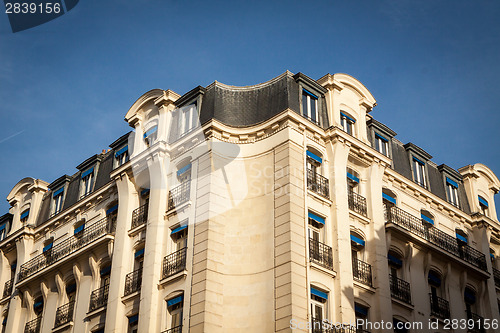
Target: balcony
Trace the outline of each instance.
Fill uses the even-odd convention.
[[[353,277],[355,281],[362,283],[371,287],[372,285],[372,276],[371,265],[356,258],[353,258]]]
[[[41,329],[42,316],[40,316],[26,323],[24,331],[24,333],[39,333]]]
[[[308,189],[326,198],[329,198],[329,180],[326,178],[313,171],[308,169],[307,172],[307,185]]]
[[[148,218],[148,204],[145,204],[136,209],[132,212],[132,219],[131,228],[133,229],[137,227],[146,223]]]
[[[56,314],[54,328],[56,328],[72,321],[73,319],[74,306],[75,302],[73,301],[62,306],[57,309]]]
[[[21,281],[64,259],[74,253],[96,240],[107,235],[114,233],[116,226],[116,215],[112,218],[108,219],[107,217],[85,227],[83,231],[77,235],[74,235],[70,237],[58,244],[54,245],[52,249],[35,257],[22,265],[21,265],[18,277],[18,281]]]
[[[366,217],[367,217],[367,209],[366,198],[358,194],[351,190],[349,190],[348,193],[348,203],[349,209]]]
[[[3,293],[3,298],[8,297],[12,294],[13,286],[14,279],[12,277],[12,279],[5,282]]]
[[[331,319],[330,321],[322,320],[318,318],[312,317],[311,322],[311,332],[314,333],[368,333],[370,332],[360,328],[356,328],[355,326],[346,325],[342,327],[338,327],[330,325]]]
[[[168,205],[167,210],[170,210],[190,200],[190,181],[185,181],[178,186],[169,191],[168,200]]]
[[[437,296],[432,296],[434,295],[430,294],[431,314],[431,315],[441,319],[446,319],[450,318],[450,313],[449,302],[444,299]]]
[[[309,241],[309,257],[310,261],[328,269],[333,270],[333,265],[332,248],[325,244],[310,238]]]
[[[186,266],[186,258],[187,248],[182,249],[177,251],[171,254],[166,256],[163,261],[162,275],[164,279],[184,270]]]
[[[138,291],[140,291],[142,282],[142,268],[139,268],[139,269],[130,273],[126,275],[125,286],[124,296],[126,296]]]
[[[409,283],[390,274],[389,276],[390,284],[391,296],[396,299],[400,301],[404,302],[408,304],[411,304],[411,300],[410,283]]]
[[[467,311],[467,324],[468,332],[473,333],[484,333],[485,331],[484,327],[485,323],[484,318],[474,313]]]
[[[168,329],[162,332],[163,333],[181,333],[182,331],[182,325],[180,325],[175,327],[174,327],[170,329]]]
[[[106,306],[108,298],[109,290],[109,284],[107,284],[102,287],[93,291],[91,295],[89,306],[89,312],[91,312],[98,309],[103,307]]]
[[[496,287],[500,288],[500,270],[497,269],[493,267],[493,272],[494,280]],[[5,298],[5,295],[4,296]]]
[[[457,239],[434,227],[427,226],[418,218],[397,207],[393,206],[389,208],[386,205],[385,210],[385,214],[387,223],[392,223],[427,241],[445,251],[457,257],[482,270],[486,271],[487,269],[485,255],[479,251],[465,244],[459,244]]]

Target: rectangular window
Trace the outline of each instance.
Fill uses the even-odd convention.
[[[355,119],[352,118],[345,114],[345,113],[342,112],[340,113],[341,117],[341,125],[344,131],[350,135],[353,135]]]
[[[314,326],[312,331],[315,332],[319,329],[321,329],[321,326],[317,327],[318,323],[320,323],[325,319],[327,319],[326,312],[327,303],[328,297],[328,293],[322,291],[314,287],[311,287],[311,311],[312,321]]]
[[[191,131],[198,125],[198,120],[197,105],[198,104],[194,103],[183,107],[179,109],[178,113],[180,118],[178,123],[179,125],[179,137],[183,136]]]
[[[29,209],[28,209],[26,210],[21,214],[20,218],[21,222],[25,223],[25,221],[26,223],[29,217]]]
[[[81,177],[82,179],[82,186],[80,199],[88,195],[92,191],[94,180],[94,168],[91,168],[84,172],[83,172]]]
[[[446,178],[446,190],[448,201],[453,205],[457,207],[459,207],[458,200],[458,184],[454,181],[447,177]]]
[[[183,318],[183,295],[180,295],[167,301],[167,305],[169,321],[169,326],[170,330],[181,327]]]
[[[157,131],[158,127],[156,126],[153,127],[145,132],[144,135],[144,139],[146,143],[147,146],[149,147],[153,144],[157,137]]]
[[[318,112],[317,114],[318,109],[317,105],[318,97],[307,90],[303,88],[302,99],[302,110],[303,116],[307,118],[313,122],[317,124],[319,124],[318,117]]]
[[[63,187],[53,193],[53,215],[55,215],[59,213],[61,211],[63,202],[64,191],[64,187]]]
[[[488,211],[489,204],[488,204],[487,200],[480,196],[478,196],[479,205],[482,213],[485,215],[487,215]]]
[[[384,137],[376,133],[375,134],[375,146],[376,150],[386,156],[388,156],[388,140]]]
[[[413,158],[413,171],[414,181],[419,185],[425,188],[426,188],[425,167],[425,162],[422,161],[414,157]]]
[[[117,166],[120,166],[124,164],[129,160],[128,145],[126,145],[120,149],[115,153],[115,157],[117,162]]]
[[[0,241],[4,239],[6,235],[6,224],[2,224],[1,226],[0,224]]]

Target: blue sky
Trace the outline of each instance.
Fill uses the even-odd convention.
[[[438,164],[445,163],[455,168],[481,161],[500,176],[500,160],[497,135],[500,122],[498,107],[500,67],[500,2],[496,1],[269,1],[128,1],[106,1],[82,0],[73,10],[51,22],[22,32],[12,33],[5,13],[0,13],[0,151],[2,155],[0,166],[0,195],[4,198],[20,179],[29,176],[50,182],[64,174],[74,174],[77,165],[88,157],[99,152],[130,129],[122,118],[138,96],[153,88],[170,89],[182,94],[199,85],[206,86],[215,80],[232,85],[249,85],[263,82],[288,70],[303,73],[316,79],[327,73],[347,73],[359,79],[372,92],[378,103],[371,115],[396,131],[399,139],[405,143],[410,141],[427,150]],[[1,200],[0,215],[8,210],[8,202]]]

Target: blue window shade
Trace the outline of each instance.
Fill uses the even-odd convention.
[[[389,253],[387,257],[389,262],[390,263],[396,266],[401,267],[402,265],[402,260],[399,259],[394,256],[393,256],[390,254]]]
[[[74,229],[74,233],[75,235],[81,232],[85,229],[85,223],[84,223],[78,227]]]
[[[21,214],[20,218],[21,220],[29,216],[29,209],[27,210]]]
[[[322,291],[316,289],[312,287],[311,288],[311,294],[326,300],[328,299],[328,294]]]
[[[178,176],[186,172],[191,169],[191,164],[189,164],[184,167],[178,170],[177,173]]]
[[[64,187],[63,187],[59,189],[53,193],[53,197],[55,197],[64,192]]]
[[[385,193],[382,193],[382,195],[383,199],[384,199],[396,205],[396,199]]]
[[[476,301],[476,296],[474,292],[469,289],[465,289],[464,296],[464,301],[470,304],[474,304]]]
[[[495,258],[494,254],[492,253],[490,253],[490,259],[494,260]]]
[[[446,178],[446,183],[456,188],[458,188],[458,184],[454,181],[447,177]]]
[[[93,173],[94,169],[93,167],[89,169],[82,173],[81,178],[84,178],[90,174]]]
[[[148,131],[144,133],[144,138],[150,137],[149,136],[157,131],[157,126],[155,126],[149,130]]]
[[[388,139],[387,139],[381,135],[377,133],[375,133],[375,137],[376,137],[380,139],[385,142],[388,142]]]
[[[430,271],[428,277],[428,281],[429,283],[438,287],[441,285],[441,278],[432,271]]]
[[[1,226],[0,224],[0,231],[4,230],[6,228],[6,224],[2,224]]]
[[[143,189],[141,192],[141,196],[143,196],[149,193],[150,191],[150,190],[148,187],[147,189]]]
[[[431,224],[434,225],[434,220],[423,214],[421,214],[421,218],[426,222]]]
[[[365,307],[357,304],[355,304],[355,313],[364,317],[366,317],[368,314],[368,308]]]
[[[355,122],[357,121],[346,114],[342,112],[340,112],[341,116],[342,116],[348,119],[353,122]]]
[[[176,297],[167,301],[167,306],[169,307],[177,304],[182,302],[183,300],[183,295]]]
[[[457,233],[456,232],[456,237],[458,240],[463,242],[466,243],[468,242],[468,239],[465,237]]]
[[[126,145],[115,153],[115,157],[118,157],[128,151],[128,145]]]
[[[308,217],[313,220],[324,225],[325,223],[325,219],[311,212],[308,212]]]
[[[484,206],[488,207],[488,203],[483,197],[479,196],[478,197],[479,203]]]
[[[111,266],[109,266],[102,268],[100,271],[100,275],[103,276],[109,275],[111,270]]]
[[[118,204],[112,207],[106,211],[106,215],[108,215],[112,213],[118,209]]]
[[[424,164],[426,163],[417,158],[413,156],[413,160],[417,162],[422,165],[426,165]]]
[[[304,93],[316,99],[318,99],[318,97],[316,95],[305,89],[303,89],[303,93]]]
[[[359,178],[355,176],[348,172],[347,173],[347,178],[348,178],[357,183],[359,183]]]
[[[173,235],[187,228],[189,226],[185,225],[183,226],[181,226],[176,228],[171,231],[171,235]]]
[[[34,306],[34,310],[35,309],[42,307],[43,307],[43,301],[38,302],[34,303],[33,308]]]
[[[135,252],[134,257],[136,258],[141,256],[144,255],[144,248],[141,249]]]
[[[350,235],[350,237],[351,241],[352,241],[359,245],[364,246],[365,246],[365,241],[353,235]]]
[[[320,163],[322,163],[322,158],[321,158],[308,150],[306,153],[307,157],[308,157]]]
[[[5,326],[7,322],[7,316],[5,316],[2,322],[2,326],[3,324]]]
[[[129,325],[130,325],[134,324],[138,322],[138,315],[134,315],[132,316],[131,316],[127,319],[129,319]]]
[[[44,247],[43,250],[44,253],[48,251],[53,247],[53,243],[50,243]]]

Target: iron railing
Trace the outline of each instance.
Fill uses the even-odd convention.
[[[331,324],[331,321],[323,320],[313,317],[311,319],[311,332],[314,333],[368,333],[370,332],[361,328],[357,328],[352,325],[340,325],[336,326]]]
[[[180,325],[175,327],[174,327],[170,329],[168,329],[162,332],[163,333],[181,333],[182,331],[182,325]]]
[[[190,183],[192,183],[188,180],[183,182],[178,186],[170,190],[168,196],[168,205],[167,210],[170,210],[190,200]]]
[[[42,316],[40,316],[26,323],[24,331],[24,333],[39,333],[41,329]]]
[[[171,254],[166,256],[163,261],[163,267],[162,274],[163,278],[166,278],[184,270],[186,266],[186,258],[187,248],[185,247]]]
[[[411,298],[410,283],[390,274],[389,276],[390,280],[390,284],[391,296],[396,299],[411,305]]]
[[[18,275],[18,281],[21,281],[26,278],[37,273],[45,268],[54,264],[96,240],[115,231],[116,227],[116,215],[111,218],[104,218],[88,226],[86,226],[84,230],[76,236],[74,235],[70,237],[58,244],[54,245],[52,249],[35,257],[22,265],[21,265],[19,274]]]
[[[57,309],[56,314],[54,328],[58,327],[72,321],[73,319],[74,308],[75,302],[73,301],[62,306]]]
[[[333,263],[332,248],[325,244],[311,238],[309,240],[309,257],[310,261],[316,263],[321,266],[322,266],[331,270],[333,269]]]
[[[355,281],[365,284],[369,286],[372,286],[372,274],[371,265],[356,258],[353,258],[352,262],[353,268],[353,277]]]
[[[367,209],[366,198],[351,190],[349,190],[348,193],[348,203],[349,209],[354,211],[366,217],[367,217]]]
[[[106,306],[108,298],[109,292],[109,284],[107,284],[95,290],[91,293],[91,296],[89,306],[89,312],[93,311],[102,307]]]
[[[496,287],[500,288],[500,270],[497,269],[493,267],[493,272],[494,280]],[[4,296],[5,298],[5,295]]]
[[[308,169],[307,172],[307,185],[308,189],[326,198],[329,198],[329,180],[326,178],[313,171]]]
[[[142,282],[142,268],[140,268],[126,275],[124,296],[125,295],[126,296],[131,294],[137,291],[140,291]]]
[[[450,318],[450,313],[449,302],[446,300],[437,296],[430,294],[431,314],[432,315],[439,318],[444,319]]]
[[[310,117],[305,114],[302,114],[302,116],[311,122],[317,125],[317,126],[321,126],[320,125],[319,119],[314,119]]]
[[[473,333],[484,333],[485,331],[484,327],[485,323],[484,318],[481,316],[475,313],[469,312],[471,311],[466,311],[467,317],[467,324],[468,332]]]
[[[144,204],[132,212],[132,219],[131,228],[133,229],[137,227],[146,223],[148,218],[148,204]]]
[[[385,206],[385,216],[387,222],[393,223],[414,234],[428,241],[436,246],[482,270],[487,270],[486,259],[485,255],[479,251],[465,244],[459,243],[457,239],[434,227],[425,225],[420,219],[401,209],[394,206],[389,207]]]
[[[10,296],[12,294],[13,286],[14,279],[12,277],[12,279],[5,282],[3,293],[3,298]]]

